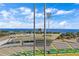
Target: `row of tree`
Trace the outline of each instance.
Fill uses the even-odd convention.
[[[71,38],[75,38],[79,37],[79,32],[74,33],[72,32],[65,32],[67,33],[63,33],[57,38],[59,39],[66,38],[67,39]]]

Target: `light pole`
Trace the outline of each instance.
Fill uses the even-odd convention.
[[[46,14],[45,10],[46,8],[46,4],[44,4],[44,56],[46,56]]]
[[[34,28],[33,37],[34,42],[33,47],[33,54],[35,57],[35,48],[36,44],[35,33],[35,10],[36,12],[35,8],[36,10],[36,5],[34,3],[34,22],[33,23],[34,25],[33,30]]]

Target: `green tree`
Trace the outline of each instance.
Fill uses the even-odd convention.
[[[67,31],[66,36],[73,37],[73,33],[72,32],[68,32]]]
[[[38,30],[39,33],[42,33],[42,29],[40,27]]]
[[[78,32],[76,34],[79,38],[79,32]]]

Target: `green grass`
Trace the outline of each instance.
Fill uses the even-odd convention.
[[[50,49],[49,53],[50,51],[50,54],[54,54],[58,53],[62,54],[69,53],[79,53],[79,49],[61,49],[57,50],[53,49]]]
[[[65,49],[61,49],[57,52],[62,54],[64,53],[67,53],[67,50]]]
[[[55,49],[51,49],[47,52],[45,53],[50,54],[70,54],[75,53],[79,53],[79,49],[61,49],[57,50]],[[20,51],[22,52],[17,52],[11,55],[14,56],[33,56],[33,51]],[[44,56],[44,50],[36,50],[36,51],[35,55],[38,56]]]
[[[57,54],[59,52],[55,49],[50,49],[49,54]]]
[[[79,49],[76,49],[75,53],[79,53]]]
[[[76,53],[76,49],[67,49],[67,53]]]
[[[33,55],[33,51],[20,51],[22,52],[17,52],[11,55],[14,56],[32,56]]]
[[[22,52],[17,52],[11,55],[14,56],[33,56],[33,51],[20,51]],[[36,54],[35,52],[36,56],[43,56],[44,54],[43,50],[36,50]]]

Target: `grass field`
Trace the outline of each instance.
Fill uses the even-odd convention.
[[[46,55],[49,56],[79,56],[79,49],[62,49],[58,50],[54,49],[50,49],[49,53],[48,51]],[[22,52],[18,52],[14,54],[11,55],[15,56],[33,56],[33,51],[20,51]],[[36,50],[36,56],[44,56],[44,51],[42,50]]]

